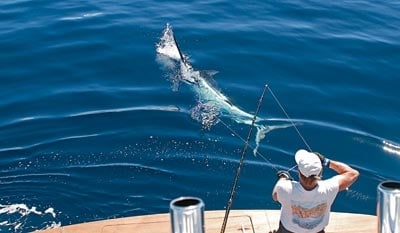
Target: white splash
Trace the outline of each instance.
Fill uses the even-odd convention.
[[[37,208],[35,207],[28,208],[27,205],[23,204],[13,204],[11,205],[0,205],[0,214],[8,213],[7,214],[19,213],[23,216],[28,215],[32,213],[40,215],[43,212],[37,211]]]
[[[4,205],[0,204],[0,231],[23,232],[30,231],[33,229],[47,229],[56,227],[61,225],[61,223],[55,221],[56,215],[54,208],[48,208],[44,211],[38,210],[36,206],[29,207],[25,204],[16,204]],[[39,216],[40,220],[41,218],[40,225],[36,226],[32,226],[31,219],[37,219]]]
[[[157,53],[165,55],[171,58],[176,60],[180,60],[181,59],[179,50],[178,49],[175,42],[173,32],[171,26],[167,24],[159,43],[158,42],[157,47],[156,49]]]

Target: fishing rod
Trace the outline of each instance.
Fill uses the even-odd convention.
[[[287,118],[291,123],[302,140],[309,150],[312,151],[311,148],[296,126],[293,120],[289,116],[283,107],[283,106],[272,91],[270,87],[266,84],[264,87],[263,91],[258,103],[256,111],[253,117],[249,132],[243,148],[242,153],[234,181],[231,192],[229,197],[227,206],[221,229],[221,233],[225,232],[227,222],[232,205],[234,196],[236,191],[241,170],[246,152],[249,145],[250,138],[256,122],[257,116],[262,104],[266,89],[268,89],[270,93]],[[228,129],[236,135],[243,141],[244,139],[242,138],[232,129],[224,122],[221,121]],[[291,168],[287,171],[289,171],[293,169],[298,165],[296,165]],[[263,156],[261,156],[266,162],[268,160]],[[273,169],[277,170],[275,166],[273,164]],[[258,151],[257,154],[261,154]],[[268,161],[271,165],[272,163]]]
[[[267,85],[265,85],[261,96],[258,103],[257,108],[252,120],[252,124],[251,124],[247,138],[243,148],[242,153],[234,181],[230,195],[228,201],[227,207],[225,213],[225,215],[221,229],[221,233],[225,232],[227,222],[230,210],[233,202],[233,198],[235,194],[237,187],[240,175],[241,170],[246,152],[249,144],[250,138],[252,134],[259,110],[263,101],[264,96],[267,88]]]

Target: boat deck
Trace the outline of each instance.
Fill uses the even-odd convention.
[[[159,214],[104,220],[79,224],[40,231],[40,233],[126,233],[130,232],[151,233],[171,233],[170,215],[167,213],[165,214]],[[231,210],[228,218],[225,233],[267,233],[277,229],[279,222],[280,210]],[[326,233],[356,233],[377,232],[377,217],[372,215],[332,212],[330,218],[330,222],[328,226],[325,230]],[[205,211],[205,233],[220,233],[222,224],[225,215],[225,211]]]

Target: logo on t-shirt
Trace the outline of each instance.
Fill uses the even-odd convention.
[[[327,203],[317,204],[313,202],[314,203],[297,203],[293,201],[291,206],[293,218],[292,222],[298,225],[302,228],[309,229],[313,229],[317,226],[323,221],[327,208]]]

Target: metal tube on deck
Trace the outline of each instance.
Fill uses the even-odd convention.
[[[400,182],[392,181],[386,181],[379,184],[378,189],[377,218],[378,216],[378,233],[400,233]]]
[[[175,199],[170,202],[170,213],[172,229],[172,233],[205,233],[204,226],[204,204],[202,200],[198,198],[194,197],[180,197]]]

